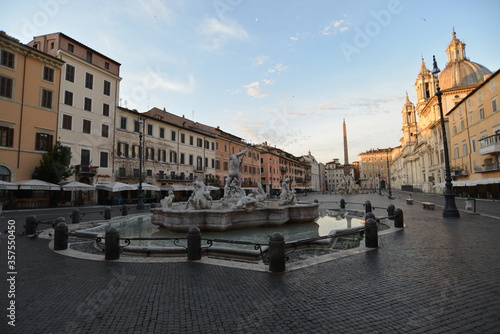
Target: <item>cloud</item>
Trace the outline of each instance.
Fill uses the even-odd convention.
[[[227,43],[231,40],[238,40],[242,41],[250,39],[248,33],[235,21],[227,19],[222,22],[217,19],[213,18],[206,18],[202,23],[200,27],[200,32],[205,37],[207,42],[204,46],[205,49],[212,50],[217,50],[223,47]]]
[[[245,89],[246,87],[246,91],[247,95],[260,99],[269,95],[261,90],[263,89],[260,88],[260,83],[261,82],[257,81],[244,86]]]
[[[262,82],[267,85],[275,84],[273,83],[276,82],[272,79],[263,79]]]
[[[271,58],[268,56],[259,56],[254,59],[254,66],[259,66],[263,64]]]
[[[281,64],[277,64],[276,66],[268,70],[269,73],[281,72],[287,69],[288,67],[289,66],[285,66]]]
[[[326,36],[330,35],[334,35],[338,33],[342,33],[350,29],[347,27],[351,24],[347,20],[341,19],[340,20],[332,21],[329,25],[325,26],[321,32],[321,34]]]

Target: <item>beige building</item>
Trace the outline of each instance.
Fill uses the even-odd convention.
[[[450,162],[454,188],[456,193],[463,196],[470,196],[484,198],[500,198],[500,117],[498,93],[500,89],[500,70],[497,70],[448,112],[451,131],[450,138]],[[437,187],[444,187],[444,184],[438,184]]]
[[[391,189],[395,186],[389,181],[389,168],[392,161],[392,155],[391,153],[392,149],[388,148],[382,149],[371,149],[358,155],[359,162],[360,184],[361,189],[379,190],[388,188],[390,182]],[[393,175],[391,175],[391,180],[394,180]]]
[[[65,63],[52,56],[39,51],[23,44],[0,31],[0,180],[13,182],[31,179],[35,167],[39,166],[42,156],[55,142],[57,134],[58,108],[61,66]]]
[[[120,64],[104,55],[62,33],[54,33],[36,37],[28,44],[34,48],[58,58],[65,62],[61,75],[60,98],[56,100],[59,109],[58,128],[58,140],[64,145],[70,148],[72,155],[71,163],[75,168],[74,180],[89,184],[94,184],[113,181],[113,167],[115,114],[119,96],[120,72]]]
[[[416,80],[415,85],[417,100],[415,105],[407,98],[402,110],[403,125],[402,129],[401,148],[395,152],[393,165],[395,169],[393,173],[400,186],[406,189],[418,189],[424,192],[442,191],[434,185],[444,182],[444,156],[440,112],[436,94],[438,83],[422,58],[421,67]],[[438,76],[440,88],[442,92],[442,107],[445,115],[490,75],[491,73],[488,69],[481,65],[471,61],[466,56],[465,43],[457,39],[455,32],[453,32],[451,41],[446,49],[448,62]],[[447,116],[445,122],[448,143],[451,136]]]

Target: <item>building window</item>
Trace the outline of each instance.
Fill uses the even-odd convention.
[[[181,133],[180,135],[181,143],[183,143],[184,145],[185,141],[185,134]]]
[[[89,120],[83,120],[82,132],[87,134],[91,134],[91,121]]]
[[[177,163],[177,153],[173,151],[170,151],[170,162],[173,163]]]
[[[175,131],[171,131],[171,139],[172,141],[176,141],[176,132]]]
[[[452,128],[452,132],[454,135],[457,134],[457,127],[454,125]]]
[[[47,151],[51,148],[52,144],[53,136],[49,134],[43,133],[36,133],[35,151],[36,150],[43,151]]]
[[[122,167],[119,167],[118,172],[118,177],[125,177],[126,175],[126,168]]]
[[[204,145],[205,143],[205,149],[210,149],[210,142],[206,140],[205,139]]]
[[[65,91],[64,98],[64,104],[71,106],[73,105],[73,93],[69,91]]]
[[[159,134],[160,138],[165,138],[165,129],[160,127]]]
[[[12,98],[13,84],[13,79],[1,76],[0,77],[0,96],[8,98]]]
[[[64,114],[62,120],[62,128],[68,130],[72,130],[72,117],[73,116]]]
[[[54,69],[47,66],[44,66],[43,71],[43,80],[50,82],[54,82]]]
[[[194,145],[194,137],[192,136],[190,136],[190,143],[188,144],[193,145]]]
[[[140,146],[138,145],[132,145],[132,158],[136,158],[138,159],[140,155]]]
[[[14,54],[9,52],[5,50],[1,50],[1,55],[0,60],[1,58],[1,62],[0,64],[3,66],[8,67],[12,69],[14,69]]]
[[[100,162],[99,167],[106,168],[108,168],[108,164],[109,156],[108,152],[105,152],[101,151],[100,154]]]
[[[478,120],[480,120],[484,119],[485,115],[484,117],[484,109],[482,108],[481,107],[478,111]]]
[[[120,120],[120,129],[125,130],[127,129],[127,118],[125,117],[121,117]]]
[[[109,111],[110,107],[109,104],[103,103],[103,115],[105,116],[109,116]]]
[[[189,165],[192,165],[190,166],[194,165],[194,156],[190,154],[189,157]]]
[[[109,136],[109,125],[105,124],[102,124],[102,137],[104,137],[108,138]]]
[[[202,146],[203,148],[203,142],[201,138],[197,138],[197,146],[201,148]]]
[[[498,111],[497,102],[496,96],[493,100],[492,98],[492,110],[493,112],[497,112]]]
[[[147,133],[149,136],[153,136],[153,126],[152,124],[148,124],[147,127]]]
[[[87,167],[91,166],[90,151],[91,150],[85,149],[81,149],[81,155],[80,164]]]
[[[158,161],[162,162],[166,162],[166,150],[158,150]]]
[[[160,170],[158,176],[159,179],[161,180],[165,179],[165,172],[162,170]]]
[[[110,96],[111,88],[111,83],[109,81],[105,80],[104,81],[104,85],[103,94],[109,96]]]
[[[134,131],[138,133],[139,131],[140,133],[140,122],[137,120],[135,120],[134,123]]]
[[[474,136],[472,137],[471,138],[471,148],[472,152],[476,152],[476,137]]]
[[[151,177],[153,174],[153,173],[152,169],[147,169],[146,172],[146,176],[147,176]]]
[[[465,156],[468,154],[467,145],[468,144],[464,143],[462,145],[462,155]]]
[[[154,148],[150,147],[148,147],[146,151],[146,159],[149,160],[154,160]]]
[[[45,108],[52,109],[52,104],[53,92],[45,89],[42,89],[42,97],[41,106]]]
[[[463,131],[465,128],[465,124],[463,118],[460,122],[460,131]]]
[[[66,67],[66,74],[65,78],[67,81],[74,82],[75,74],[75,67],[71,65],[67,64]]]
[[[85,82],[85,87],[89,89],[93,89],[93,75],[89,73],[86,73]]]
[[[86,60],[87,62],[92,63],[92,53],[89,51],[87,51],[86,56]]]
[[[459,147],[455,147],[454,150],[454,154],[455,158],[459,158],[460,156],[459,151]]]
[[[129,145],[126,143],[120,142],[118,143],[117,152],[119,157],[127,157],[128,159],[129,153]]]
[[[69,43],[68,42],[67,49],[68,51],[72,53],[74,52],[74,45]]]
[[[104,68],[107,70],[109,70],[110,66],[109,62],[105,62],[104,64]]]
[[[491,80],[490,83],[490,90],[492,93],[495,92],[495,84],[494,80]]]
[[[185,155],[186,154],[182,153],[180,155],[180,164],[185,164]]]
[[[134,168],[133,171],[133,177],[139,177],[140,175],[140,170],[138,168]]]
[[[478,98],[478,102],[482,102],[482,91],[480,90],[478,90],[477,94]]]
[[[13,147],[14,133],[14,129],[9,127],[1,126],[0,127],[0,146],[5,147]]]
[[[85,97],[84,100],[84,110],[88,111],[92,111],[92,99]]]

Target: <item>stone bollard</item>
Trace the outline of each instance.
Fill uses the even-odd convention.
[[[372,206],[370,201],[368,200],[366,200],[364,205],[365,209],[365,213],[372,212]]]
[[[271,235],[269,243],[269,271],[276,273],[280,273],[285,271],[285,243],[283,235],[278,232],[276,232]]]
[[[376,220],[376,217],[374,213],[372,212],[368,212],[366,213],[365,214],[365,221],[369,219],[373,219]]]
[[[68,247],[68,226],[65,222],[65,221],[64,217],[60,217],[56,219],[54,230],[54,250],[66,250]]]
[[[35,215],[31,215],[26,218],[25,227],[25,235],[31,235],[35,234],[37,229],[38,223],[38,221]]]
[[[120,255],[119,232],[116,228],[112,227],[111,227],[107,229],[105,236],[105,260],[115,260],[119,259]]]
[[[125,204],[123,204],[121,210],[122,216],[127,216],[128,214],[129,209],[127,205]]]
[[[345,207],[346,203],[344,199],[341,199],[340,202],[340,207],[341,209],[345,209]]]
[[[394,220],[394,216],[395,206],[392,204],[390,204],[387,209],[388,216],[389,220]]]
[[[377,223],[374,218],[370,218],[365,221],[365,246],[369,248],[378,248],[378,236]]]
[[[104,214],[104,219],[106,220],[110,220],[111,218],[111,207],[107,206],[105,209]]]
[[[399,209],[395,209],[394,214],[394,227],[398,228],[402,228],[404,227],[404,223],[403,212],[402,210],[398,208]]]
[[[72,224],[79,224],[81,221],[81,215],[79,209],[75,208],[74,210],[73,208],[72,215],[71,213],[70,217],[72,220]]]
[[[187,237],[187,245],[188,259],[189,261],[193,261],[200,260],[201,258],[201,233],[199,228],[195,226],[194,226],[189,229]]]

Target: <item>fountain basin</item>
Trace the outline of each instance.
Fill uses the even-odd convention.
[[[183,210],[178,207],[170,208],[156,208],[150,209],[153,215],[152,224],[177,232],[186,232],[193,226],[197,227],[202,231],[225,231],[238,229],[251,228],[262,226],[279,226],[288,223],[309,223],[314,221],[319,215],[319,203],[299,203],[292,206],[287,205],[283,206],[269,206],[261,208],[255,208],[251,210],[241,209],[231,209],[227,208],[199,210]]]

